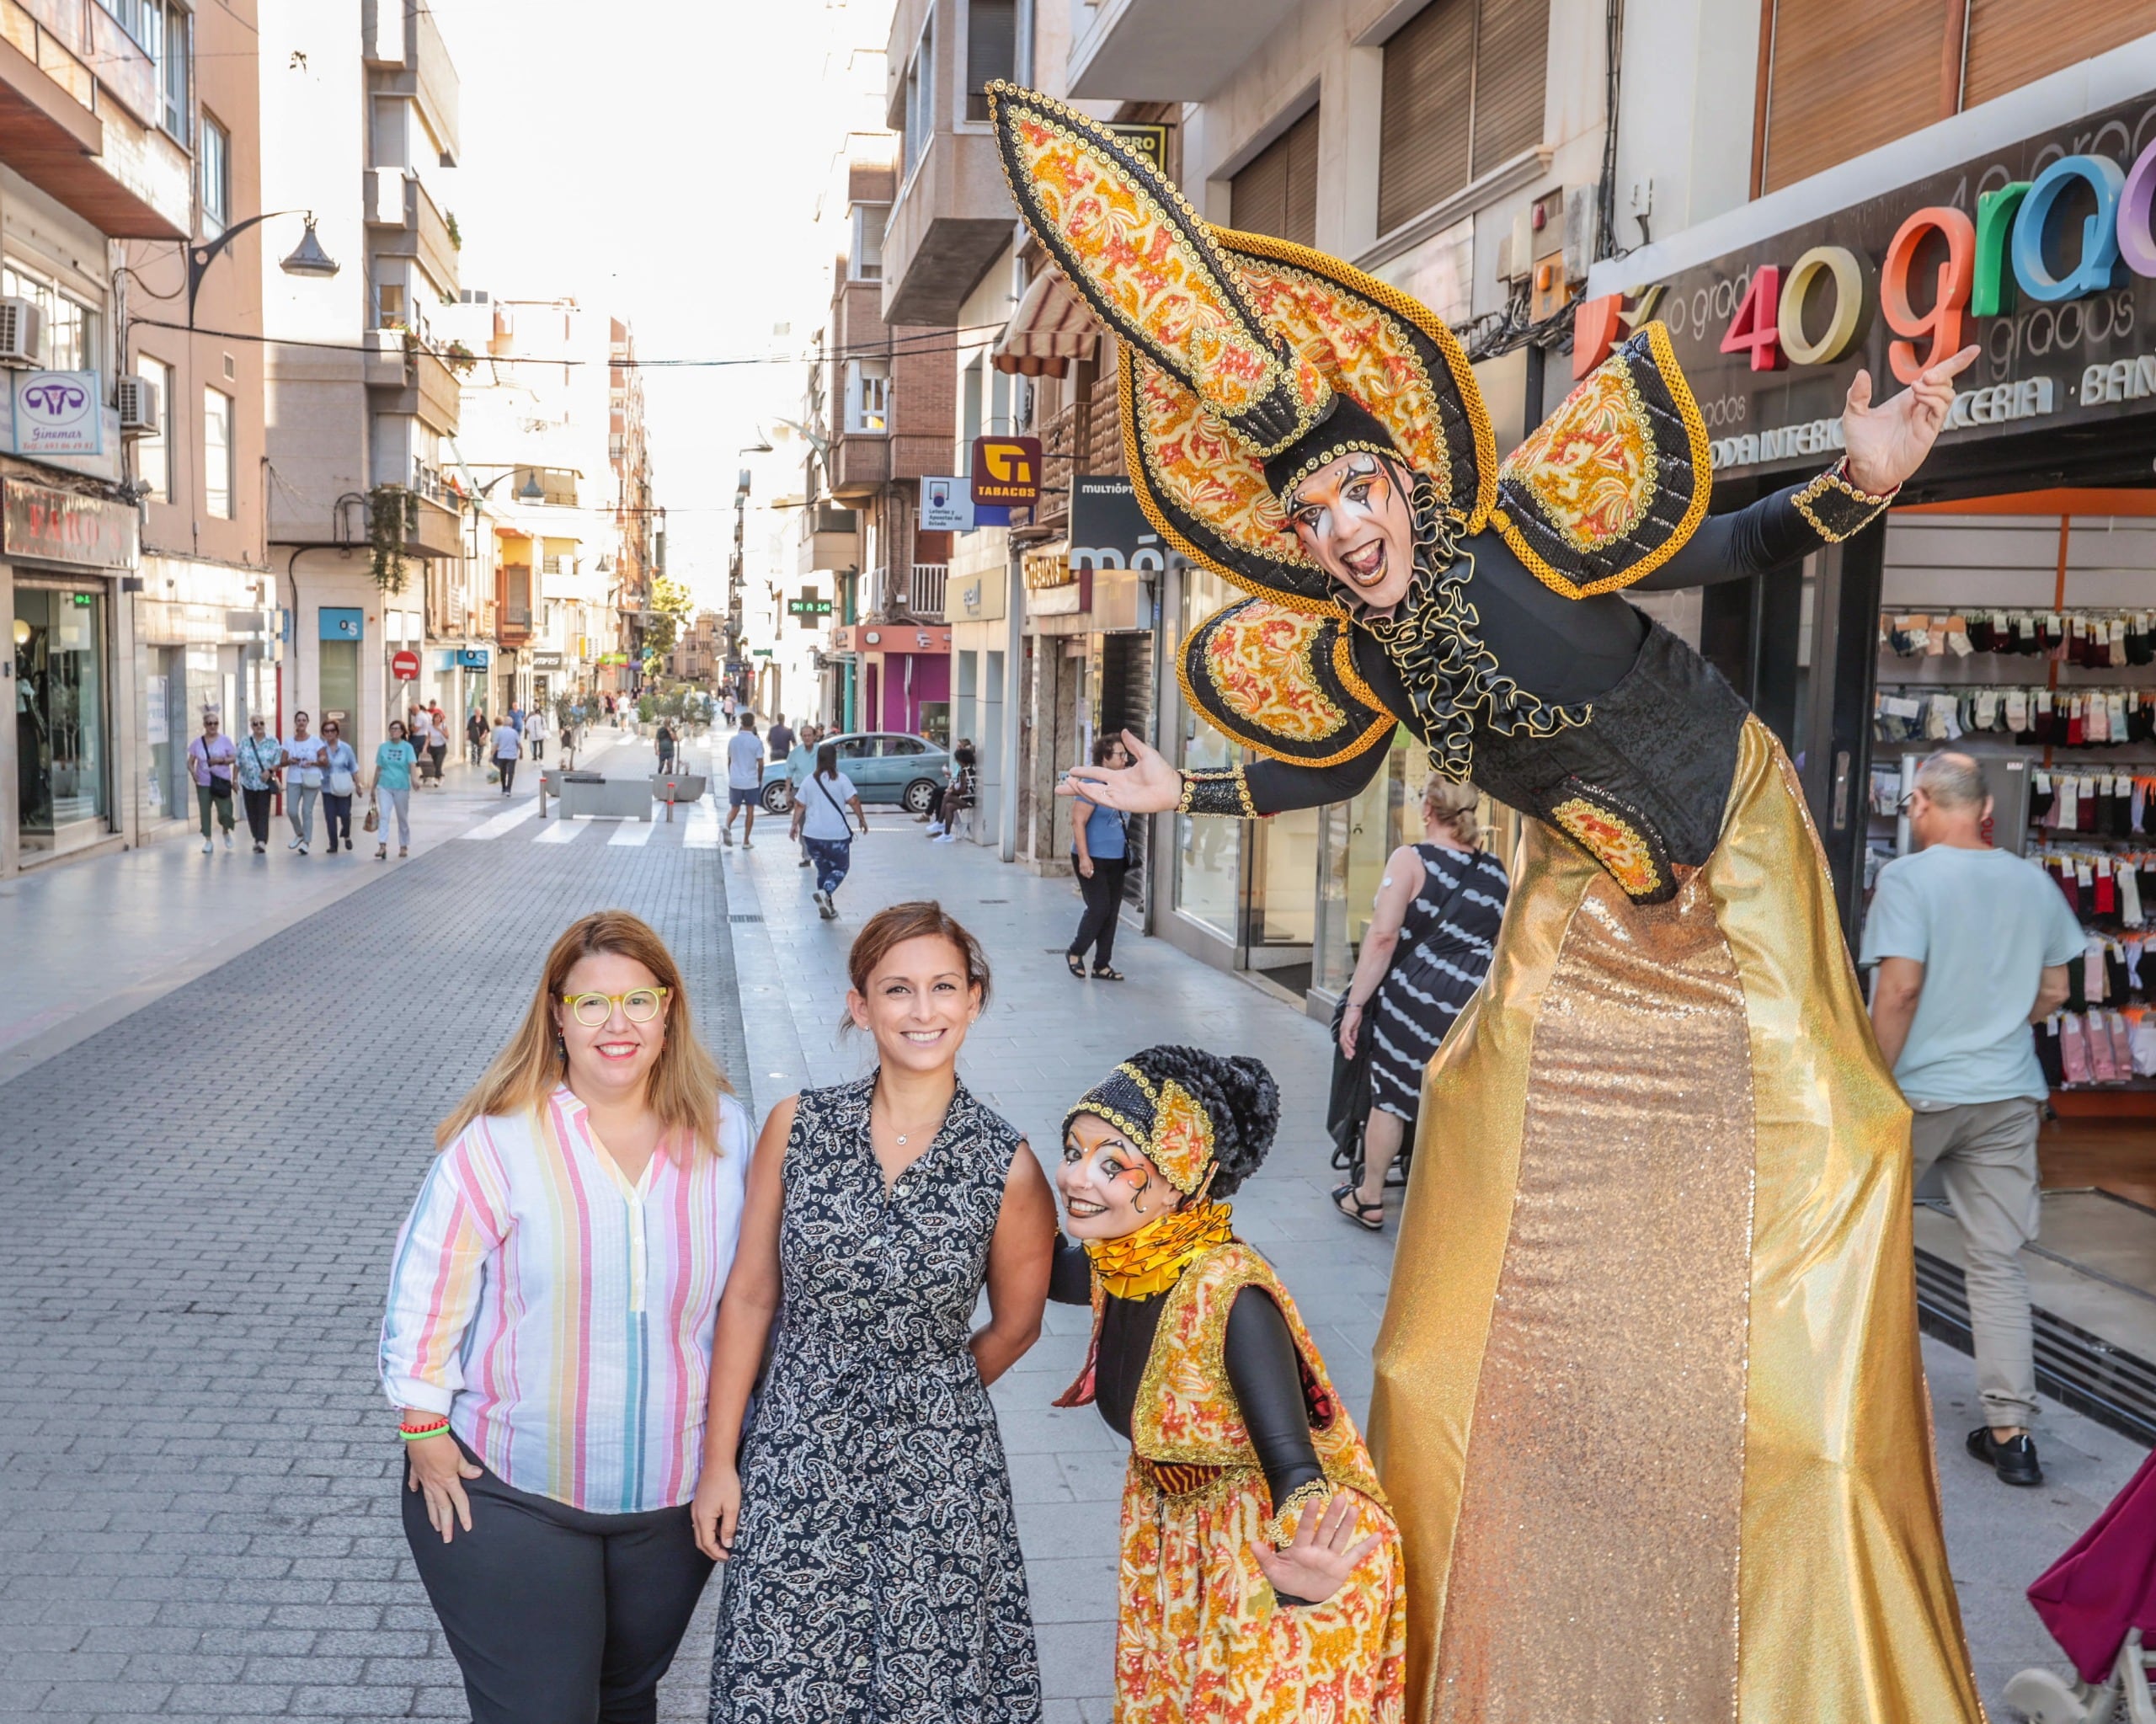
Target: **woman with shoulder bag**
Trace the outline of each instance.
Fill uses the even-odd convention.
[[[823,920],[835,919],[835,892],[849,871],[852,830],[845,811],[849,806],[863,836],[869,830],[857,788],[851,779],[838,770],[836,745],[823,744],[816,752],[816,769],[794,799],[791,837],[801,841],[816,870],[816,884],[813,895]]]
[[[1113,950],[1129,860],[1126,816],[1117,809],[1093,803],[1080,793],[1072,804],[1072,861],[1086,907],[1079,928],[1066,954],[1066,965],[1073,977],[1082,979],[1086,975],[1085,959],[1090,947],[1092,953],[1091,975],[1096,979],[1120,981],[1125,978],[1112,966]],[[1129,751],[1119,734],[1097,737],[1091,750],[1093,766],[1119,769],[1129,765]]]
[[[351,817],[353,798],[359,787],[359,761],[354,748],[342,738],[341,725],[331,719],[321,727],[324,747],[321,762],[324,775],[323,798],[330,854],[337,853],[341,835],[343,848],[349,853],[353,850]]]
[[[249,734],[238,744],[237,768],[246,817],[253,841],[253,854],[264,854],[270,831],[271,805],[278,786],[278,775],[285,757],[280,741],[267,733],[265,717],[257,713],[249,718]]]
[[[1476,788],[1431,774],[1422,794],[1423,842],[1400,846],[1388,859],[1345,1001],[1339,1031],[1340,1049],[1351,1061],[1367,1035],[1371,1107],[1364,1130],[1362,1179],[1335,1188],[1331,1202],[1343,1216],[1370,1231],[1383,1229],[1385,1178],[1416,1115],[1423,1071],[1458,1014],[1475,995],[1488,969],[1510,886],[1504,867],[1481,846]]]

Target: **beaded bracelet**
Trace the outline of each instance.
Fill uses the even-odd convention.
[[[438,1422],[419,1428],[400,1426],[398,1434],[403,1441],[409,1443],[449,1433],[450,1422],[446,1417]]]

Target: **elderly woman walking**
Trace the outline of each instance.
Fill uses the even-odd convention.
[[[397,1244],[381,1347],[382,1378],[391,1404],[403,1409],[404,1527],[421,1577],[463,1674],[473,1724],[651,1724],[657,1692],[712,1567],[692,1537],[687,1506],[697,1486],[716,1314],[734,1256],[750,1145],[748,1118],[695,1031],[680,969],[654,931],[627,912],[602,910],[573,923],[543,959],[536,990],[513,1039],[436,1132],[437,1151]]]

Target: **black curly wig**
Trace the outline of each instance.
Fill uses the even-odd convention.
[[[1214,1129],[1215,1149],[1214,1170],[1208,1195],[1225,1199],[1262,1165],[1273,1141],[1279,1119],[1280,1101],[1277,1083],[1263,1062],[1250,1056],[1225,1056],[1185,1045],[1161,1044],[1135,1053],[1126,1060],[1156,1084],[1172,1078],[1203,1105]]]

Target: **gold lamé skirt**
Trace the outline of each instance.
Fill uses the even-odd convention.
[[[1416,1154],[1378,1349],[1370,1443],[1408,1560],[1408,1719],[1496,1724],[1967,1724],[1982,1719],[1943,1545],[1914,1303],[1908,1112],[1875,1048],[1801,791],[1772,734],[1748,721],[1717,850],[1668,905],[1636,906],[1582,850],[1531,822],[1490,976],[1426,1072]]]

